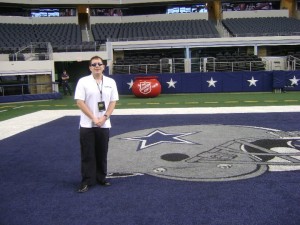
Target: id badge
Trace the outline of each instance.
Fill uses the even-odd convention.
[[[98,102],[98,108],[100,112],[103,111],[105,111],[106,110],[105,103],[104,101],[100,101],[102,102]]]

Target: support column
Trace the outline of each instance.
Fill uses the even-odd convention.
[[[295,19],[296,15],[296,9],[297,1],[295,0],[281,0],[280,5],[280,9],[288,9],[289,13],[289,17],[294,17]]]
[[[112,43],[110,42],[106,42],[107,56],[107,66],[109,70],[109,75],[111,75],[113,71],[112,72],[113,60],[113,52]]]
[[[254,55],[258,55],[258,46],[256,44],[254,47]]]
[[[215,0],[213,1],[209,1],[207,4],[209,19],[213,20],[218,21],[222,19],[222,5],[221,0]]]
[[[185,73],[190,73],[191,71],[191,52],[189,47],[186,47],[185,50],[185,54],[184,65],[184,69]]]

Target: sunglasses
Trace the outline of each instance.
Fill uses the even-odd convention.
[[[98,66],[102,66],[104,64],[98,63],[94,63],[90,65],[93,67],[96,67],[98,64]]]

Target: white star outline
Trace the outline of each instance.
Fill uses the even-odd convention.
[[[298,82],[300,79],[297,79],[295,75],[293,78],[294,79],[288,79],[291,81],[291,85],[298,85]]]
[[[129,89],[131,89],[133,85],[133,80],[131,79],[132,80],[128,83],[127,84],[129,85]]]
[[[215,84],[215,83],[219,81],[213,80],[213,77],[211,77],[211,79],[207,81],[209,85],[207,86],[209,87],[214,86],[212,87],[216,87]]]
[[[176,134],[170,133],[166,133],[157,129],[153,131],[147,135],[128,138],[121,138],[123,139],[131,141],[137,141],[141,142],[140,147],[136,150],[141,150],[147,148],[160,144],[164,143],[183,144],[189,144],[194,145],[199,143],[196,143],[182,139],[180,138],[182,137],[194,134],[199,132],[180,133],[174,133]],[[152,143],[147,145],[147,137],[150,137],[156,134],[158,133],[164,136],[175,136],[171,138],[175,140],[173,141],[165,141],[163,140]]]
[[[169,82],[165,82],[168,83],[169,86],[167,87],[170,88],[172,87],[175,88],[175,83],[176,85],[177,81],[173,81],[172,77]]]
[[[253,85],[254,86],[256,86],[256,82],[258,82],[258,80],[255,80],[253,76],[252,76],[251,80],[247,80],[249,83],[249,87]]]

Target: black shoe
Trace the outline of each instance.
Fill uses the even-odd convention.
[[[111,183],[107,181],[102,181],[100,182],[99,180],[99,184],[103,186],[111,186]]]
[[[78,190],[76,191],[79,193],[83,193],[87,191],[88,191],[89,187],[87,184],[81,184]]]

